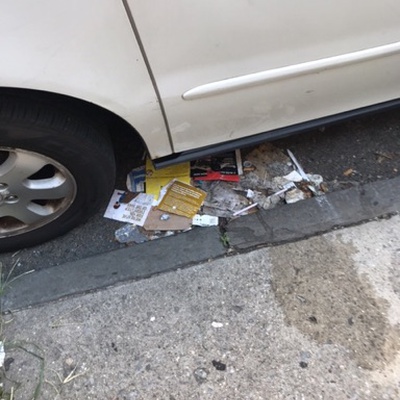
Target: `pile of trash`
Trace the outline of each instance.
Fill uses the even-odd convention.
[[[290,150],[285,153],[271,144],[266,143],[246,151],[238,150],[212,156],[202,159],[156,170],[148,157],[142,167],[133,169],[127,176],[127,190],[115,190],[104,215],[104,217],[127,223],[115,232],[115,239],[122,243],[141,243],[187,231],[194,226],[206,227],[219,225],[220,218],[230,219],[256,212],[260,209],[270,209],[281,203],[292,203],[315,196],[323,195],[327,190],[322,177],[318,175],[305,173],[301,165]]]

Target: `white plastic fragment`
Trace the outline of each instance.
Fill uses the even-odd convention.
[[[253,190],[249,189],[247,189],[246,197],[250,199],[254,198],[255,194],[255,192]]]
[[[255,204],[251,204],[251,205],[233,213],[233,216],[237,216],[257,206],[259,204],[257,203],[253,203]]]
[[[243,174],[243,166],[241,154],[241,150],[240,149],[236,149],[235,152],[236,161],[238,174],[240,176],[244,175]]]
[[[2,341],[0,341],[0,368],[2,368],[4,364],[5,356],[4,345]]]
[[[196,214],[192,220],[192,225],[197,226],[203,227],[218,226],[219,220],[219,218],[215,216],[207,215],[202,215]]]
[[[321,175],[315,174],[307,174],[307,177],[308,175],[310,181],[317,187],[321,187],[320,186],[323,182],[323,177]]]
[[[284,176],[282,177],[288,181],[295,182],[301,182],[303,180],[302,176],[295,170]]]
[[[284,193],[293,188],[296,188],[295,184],[292,182],[288,182],[290,183],[285,184],[282,189],[274,193],[270,196],[268,197],[277,196],[278,196]]]
[[[307,175],[304,171],[300,164],[297,160],[292,152],[288,149],[287,148],[287,152],[292,161],[295,165],[299,173],[305,181],[309,181],[309,179]]]
[[[166,221],[170,219],[171,217],[169,214],[165,213],[161,215],[160,218],[161,221]]]
[[[213,321],[211,325],[213,325],[211,326],[215,328],[219,328],[223,327],[223,323]]]

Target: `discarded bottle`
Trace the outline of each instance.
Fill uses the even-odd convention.
[[[129,242],[141,243],[145,242],[148,240],[145,235],[144,235],[139,231],[137,226],[132,224],[127,224],[115,231],[115,238],[118,242],[123,243],[131,243]]]

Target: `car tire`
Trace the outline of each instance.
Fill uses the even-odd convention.
[[[77,109],[63,106],[61,102],[35,101],[10,95],[0,95],[0,251],[7,252],[39,244],[63,234],[89,218],[107,201],[114,186],[115,172],[115,161],[111,143],[105,129]]]

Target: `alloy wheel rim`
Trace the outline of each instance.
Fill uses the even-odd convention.
[[[76,181],[68,169],[49,157],[35,152],[22,149],[5,147],[0,146],[0,238],[19,235],[43,227],[61,216],[71,205],[75,199],[77,191]]]

